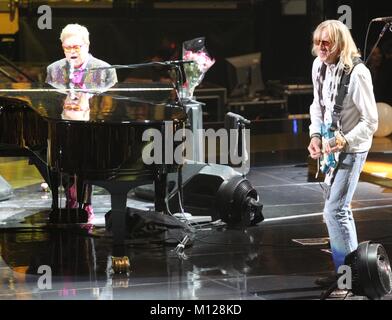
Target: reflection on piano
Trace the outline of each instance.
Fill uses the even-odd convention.
[[[75,92],[73,91],[68,92],[64,102],[63,110],[62,115],[62,119],[67,120],[71,120],[88,121],[90,118],[90,111],[89,100],[92,96],[92,94],[80,91]]]
[[[51,188],[52,192],[52,217],[56,218],[60,213],[58,195],[59,177],[64,173],[78,176],[78,183],[90,183],[104,187],[111,194],[113,243],[121,244],[125,237],[127,192],[131,189],[139,185],[154,181],[156,186],[155,197],[155,211],[165,211],[166,181],[167,173],[176,169],[175,164],[147,165],[142,162],[142,152],[146,142],[142,142],[142,134],[146,129],[155,128],[165,134],[165,121],[171,121],[175,130],[183,125],[186,115],[182,108],[174,102],[172,88],[160,84],[116,86],[103,93],[88,91],[90,95],[83,103],[88,103],[89,118],[72,119],[64,117],[64,104],[70,106],[66,99],[69,92],[26,84],[25,86],[18,84],[18,88],[2,86],[0,90],[0,156],[28,156],[38,169]]]

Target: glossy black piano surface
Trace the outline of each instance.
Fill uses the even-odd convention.
[[[56,89],[48,85],[28,84],[30,83],[22,84],[0,84],[0,97],[3,107],[7,104],[11,104],[12,100],[19,105],[21,100],[43,118],[47,118],[52,121],[60,120],[64,120],[62,116],[65,99],[70,92],[83,93],[91,95],[89,102],[89,122],[104,122],[123,123],[171,121],[177,119],[184,119],[184,114],[181,107],[176,104],[174,90],[170,86],[158,83],[154,84],[119,84],[102,92],[98,89],[77,89],[73,90],[67,89]]]
[[[176,170],[176,164],[160,164],[146,165],[142,158],[142,151],[148,143],[142,140],[143,133],[153,128],[159,130],[163,136],[163,149],[167,138],[173,139],[174,131],[182,126],[186,118],[183,108],[177,104],[171,87],[162,84],[134,85],[127,84],[119,85],[103,92],[95,90],[58,90],[45,86],[15,84],[0,86],[0,156],[9,156],[22,155],[28,156],[52,188],[53,210],[57,216],[59,178],[64,173],[78,176],[78,182],[100,185],[110,191],[112,201],[111,224],[115,243],[122,243],[125,237],[126,211],[126,198],[129,190],[141,184],[155,181],[155,209],[161,212],[165,211],[166,177],[168,172]],[[167,122],[173,126],[173,132],[167,132]]]
[[[122,84],[100,93],[95,90],[80,91],[58,90],[51,88],[27,84],[22,87],[19,83],[17,90],[3,85],[0,90],[0,144],[25,148],[38,154],[47,154],[47,163],[49,167],[71,174],[75,173],[83,176],[87,179],[111,179],[126,175],[144,175],[146,167],[141,161],[141,153],[145,143],[142,142],[142,133],[149,128],[163,130],[165,121],[170,121],[176,126],[183,122],[186,116],[182,108],[174,102],[173,89],[161,84],[138,85]],[[85,106],[74,108],[64,108],[71,93],[76,96],[87,95]]]

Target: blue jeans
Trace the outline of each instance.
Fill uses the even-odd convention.
[[[326,197],[324,208],[324,218],[327,225],[335,270],[337,271],[340,265],[343,265],[346,255],[357,249],[358,243],[356,229],[353,215],[351,209],[351,202],[358,183],[360,174],[363,168],[368,152],[360,153],[341,153],[339,157],[339,163],[335,172],[335,176],[330,187],[327,188]]]

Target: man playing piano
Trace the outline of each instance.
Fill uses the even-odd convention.
[[[103,67],[109,66],[109,64],[92,56],[89,52],[89,33],[86,27],[76,24],[69,24],[63,28],[60,37],[65,56],[66,57],[51,64],[47,68],[47,75],[46,82],[56,88],[63,89],[67,88],[76,89],[98,89],[100,90],[109,88],[117,83],[117,77],[115,69],[110,69],[96,70],[88,72],[86,69]],[[70,178],[68,183],[66,183],[66,206],[69,208],[78,208],[79,204],[77,199],[76,184],[73,178]],[[90,223],[94,216],[91,200],[92,189],[91,185],[85,185],[85,189],[84,198],[82,206],[86,211],[88,215],[88,220]]]
[[[66,57],[53,63],[47,67],[47,75],[46,82],[56,88],[92,88],[103,89],[108,88],[117,83],[117,77],[115,69],[97,70],[86,72],[85,69],[94,68],[105,67],[109,66],[109,64],[92,56],[89,52],[89,33],[86,27],[76,24],[68,24],[62,31],[60,37],[65,56]]]

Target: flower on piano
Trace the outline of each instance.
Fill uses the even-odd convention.
[[[215,62],[206,52],[202,50],[196,51],[189,50],[185,50],[183,56],[183,60],[188,61],[192,61],[194,62],[184,64],[184,70],[186,78],[186,82],[184,83],[183,88],[182,97],[185,98],[192,99],[195,88],[200,84],[203,79],[205,74],[209,69]]]

